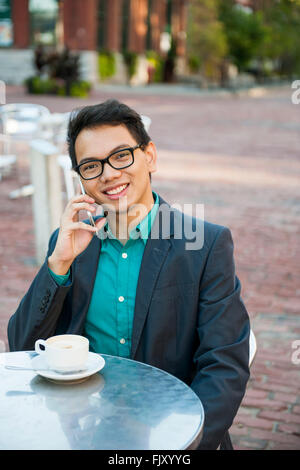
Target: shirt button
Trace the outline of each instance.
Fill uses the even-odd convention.
[[[123,302],[124,301],[124,297],[123,296],[119,296],[119,299],[118,297],[119,302]]]
[[[125,344],[125,342],[126,342],[124,338],[121,338],[120,341],[121,344]]]
[[[123,254],[122,252],[122,258],[126,259],[128,255],[126,255],[128,254],[124,252]]]

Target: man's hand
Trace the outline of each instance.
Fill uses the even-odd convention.
[[[92,204],[96,201],[89,196],[81,194],[72,198],[69,202],[62,216],[58,237],[55,249],[48,259],[48,266],[55,274],[62,275],[66,274],[68,271],[75,258],[87,248],[92,239],[94,234],[104,226],[106,222],[106,218],[102,218],[95,222],[96,228],[90,225],[79,221],[79,210],[87,210],[91,212],[96,211]]]

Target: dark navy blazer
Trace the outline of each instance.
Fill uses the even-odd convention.
[[[241,285],[235,273],[232,236],[228,228],[195,219],[171,208],[161,197],[160,206],[144,251],[137,288],[133,325],[131,358],[160,368],[176,376],[190,386],[201,399],[205,412],[205,423],[203,436],[199,449],[216,449],[221,442],[221,448],[231,448],[227,431],[231,425],[244,395],[249,375],[249,339],[250,327],[248,314],[240,296]],[[85,320],[93,289],[98,263],[101,259],[101,241],[95,236],[85,251],[76,258],[71,267],[71,283],[66,286],[58,286],[49,273],[47,259],[54,249],[58,234],[56,230],[50,239],[48,253],[45,261],[8,325],[8,338],[11,351],[34,349],[34,343],[39,338],[46,338],[56,334],[83,334]],[[186,243],[191,241],[186,227],[192,223],[204,236],[202,248],[188,249]]]

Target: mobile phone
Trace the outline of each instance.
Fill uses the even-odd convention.
[[[93,217],[90,211],[87,211],[87,214],[90,222],[93,227],[96,227]],[[82,194],[86,194],[84,187],[79,177],[79,182],[82,193]]]

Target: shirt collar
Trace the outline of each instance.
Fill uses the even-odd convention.
[[[149,212],[139,223],[134,229],[132,229],[129,235],[129,239],[132,240],[141,239],[145,245],[147,241],[153,223],[159,208],[159,196],[153,190],[152,192],[154,200],[154,204]],[[117,240],[113,234],[109,226],[108,221],[105,226],[97,233],[97,236],[103,241],[108,238]]]

